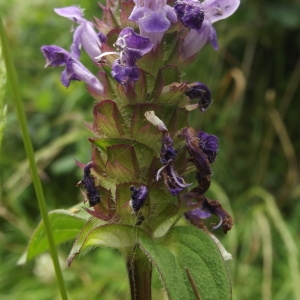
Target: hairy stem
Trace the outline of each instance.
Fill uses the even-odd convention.
[[[152,264],[144,253],[140,250],[139,246],[136,246],[135,250],[132,255],[127,257],[127,268],[130,286],[131,294],[131,300],[151,300],[151,288],[152,268]]]

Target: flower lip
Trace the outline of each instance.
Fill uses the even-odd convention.
[[[97,92],[100,93],[103,91],[103,87],[98,78],[93,75],[85,66],[70,53],[64,49],[58,46],[54,45],[49,45],[45,46],[41,46],[41,50],[43,54],[46,59],[46,67],[51,66],[51,67],[64,66],[65,64],[65,69],[61,75],[61,81],[64,86],[68,87],[71,80],[76,80],[83,81],[90,86]]]
[[[177,16],[174,10],[174,8],[166,4],[167,0],[151,0],[146,1],[136,0],[135,3],[136,4],[129,17],[129,20],[135,22],[139,25],[140,33],[142,36],[150,38],[153,43],[155,48],[162,38],[164,33],[171,27],[171,23],[177,23]]]
[[[115,45],[120,51],[120,57],[115,60],[112,65],[112,75],[117,82],[124,85],[130,81],[137,81],[139,77],[139,73],[138,68],[136,65],[136,61],[140,58],[147,53],[153,49],[153,43],[149,39],[141,36],[134,32],[133,28],[125,27],[120,33]],[[102,55],[95,58],[98,59],[104,56]],[[116,54],[115,52],[111,54]]]
[[[71,53],[75,58],[79,59],[81,51],[82,46],[86,52],[90,57],[94,61],[96,61],[95,57],[99,56],[101,52],[100,50],[101,42],[99,35],[95,32],[94,28],[93,23],[84,19],[83,14],[83,10],[76,6],[70,6],[66,7],[60,8],[55,8],[54,11],[59,15],[67,18],[79,24],[74,31],[73,36],[73,42],[70,49]]]
[[[63,17],[69,18],[72,21],[76,22],[80,22],[83,18],[83,10],[79,8],[81,7],[75,6],[67,6],[69,7],[55,8],[54,9],[55,13]]]

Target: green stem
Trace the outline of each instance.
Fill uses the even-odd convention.
[[[152,264],[144,253],[140,250],[139,246],[136,246],[135,250],[132,256],[127,257],[127,268],[130,286],[131,292],[131,300],[151,300],[151,288],[152,268]]]
[[[2,44],[3,54],[4,59],[6,67],[7,76],[12,92],[22,133],[24,145],[27,157],[29,161],[29,165],[34,186],[37,198],[40,211],[44,224],[45,230],[49,245],[51,255],[53,262],[60,291],[61,297],[64,300],[68,299],[64,282],[61,269],[59,263],[57,252],[54,240],[52,233],[45,200],[44,196],[41,182],[35,161],[33,148],[28,130],[27,123],[22,100],[20,94],[20,90],[14,65],[10,53],[10,51],[1,17],[0,15],[0,36]]]

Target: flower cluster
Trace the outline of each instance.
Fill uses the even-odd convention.
[[[99,5],[103,10],[102,20],[96,19],[92,22],[86,20],[81,9],[75,6],[54,9],[57,14],[74,22],[73,41],[69,51],[55,45],[48,45],[41,48],[47,62],[46,66],[54,67],[61,66],[65,67],[61,75],[61,81],[67,88],[72,80],[84,81],[91,95],[95,98],[93,132],[94,137],[90,138],[93,149],[91,162],[86,165],[79,164],[85,172],[80,183],[92,208],[86,211],[105,222],[139,226],[151,234],[169,218],[182,213],[192,224],[201,228],[206,228],[202,220],[214,215],[220,218],[219,225],[213,225],[212,230],[222,226],[225,233],[232,227],[232,219],[218,201],[206,199],[205,194],[210,185],[212,172],[211,165],[215,160],[218,152],[218,140],[216,136],[191,128],[188,123],[188,111],[198,108],[200,113],[205,112],[212,103],[212,92],[203,82],[181,82],[181,72],[183,67],[194,60],[203,46],[211,44],[215,51],[218,47],[216,31],[212,24],[233,14],[239,5],[239,0],[206,0],[202,3],[197,0],[180,0],[176,1],[156,0],[136,0],[132,1],[107,1],[107,6]],[[93,74],[80,61],[81,47],[85,50],[91,60],[99,69],[98,74]],[[196,180],[192,180],[191,172],[194,172]]]

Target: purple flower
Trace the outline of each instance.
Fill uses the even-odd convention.
[[[203,229],[202,220],[208,218],[212,215],[218,216],[220,220],[218,224],[213,224],[212,231],[222,226],[225,233],[232,228],[233,222],[231,217],[224,209],[221,205],[219,201],[213,200],[209,200],[202,196],[198,196],[194,193],[190,192],[183,195],[184,200],[192,199],[196,199],[200,201],[200,206],[197,208],[185,213],[185,217],[194,225]]]
[[[204,10],[202,4],[198,1],[191,0],[187,1],[176,1],[175,4],[174,9],[179,19],[180,19],[184,26],[188,27],[192,29],[199,30],[204,20],[204,14],[205,16]]]
[[[102,84],[99,81],[84,65],[67,51],[59,46],[51,45],[46,46],[42,46],[41,50],[43,54],[46,59],[46,67],[50,66],[53,67],[61,66],[65,66],[65,70],[61,73],[61,81],[64,86],[68,87],[71,80],[76,80],[83,81],[91,87],[97,92],[102,92],[103,88]]]
[[[199,145],[203,152],[204,152],[208,159],[209,163],[213,163],[215,160],[216,156],[218,152],[218,139],[215,135],[211,135],[201,131],[198,132],[199,141]]]
[[[118,59],[114,61],[112,65],[112,69],[111,73],[114,79],[119,83],[124,85],[129,81],[137,81],[139,77],[139,72],[137,67],[135,66],[130,67],[130,66],[123,65],[120,59]]]
[[[169,132],[165,132],[162,141],[162,146],[160,156],[160,162],[165,165],[158,170],[156,177],[157,181],[162,177],[166,186],[172,195],[175,196],[179,193],[184,189],[190,185],[185,182],[183,178],[179,176],[174,167],[173,162],[176,156],[177,152],[173,147],[173,141],[170,136]]]
[[[147,198],[148,194],[148,188],[145,186],[141,185],[140,187],[136,188],[133,186],[129,187],[132,192],[130,203],[129,203],[135,213],[137,213],[143,206]]]
[[[191,29],[184,42],[183,47],[183,54],[184,58],[190,57],[197,53],[204,45],[211,44],[216,51],[218,48],[217,35],[212,23],[228,17],[234,13],[238,7],[240,2],[239,0],[206,0],[202,3],[197,0],[184,0],[180,1],[176,1],[174,8],[178,17],[186,27]]]
[[[94,177],[91,176],[91,168],[93,168],[93,164],[94,163],[90,162],[84,167],[84,176],[82,180],[78,183],[79,186],[81,183],[84,187],[85,188],[87,197],[89,201],[89,205],[92,206],[94,206],[99,203],[101,199],[98,190],[95,185]]]
[[[116,81],[122,84],[125,84],[129,81],[134,81],[138,80],[139,72],[137,66],[135,65],[137,60],[147,53],[153,49],[153,43],[149,39],[139,35],[131,28],[127,27],[121,31],[115,44],[116,48],[120,51],[120,58],[116,59],[112,65],[112,75]]]
[[[212,104],[212,100],[211,93],[207,86],[204,84],[200,82],[196,82],[192,84],[190,84],[188,85],[189,89],[186,91],[186,95],[191,99],[199,99],[198,102],[198,108],[203,112],[207,110],[210,106]]]
[[[130,16],[129,15],[129,20],[136,22],[139,26],[141,36],[148,37],[154,44],[155,49],[157,45],[161,40],[164,34],[170,27],[172,23],[177,23],[177,18],[176,14],[174,10],[170,5],[166,5],[167,0],[134,0],[135,6]]]
[[[192,162],[194,163],[196,167],[198,172],[204,175],[211,175],[211,171],[209,161],[207,155],[206,155],[201,147],[201,142],[195,131],[190,127],[186,127],[181,130],[181,134],[185,137],[186,141],[186,146],[189,153],[191,157]]]
[[[83,12],[79,7],[75,6],[68,6],[70,7],[59,8],[55,8],[54,11],[59,15],[67,18],[79,24],[75,30],[73,34],[73,42],[70,49],[71,54],[77,59],[79,60],[81,47],[83,47],[92,60],[96,61],[95,58],[100,55],[101,51],[100,52],[101,41],[99,37],[95,31],[93,27],[94,27],[92,23],[83,18]]]

